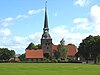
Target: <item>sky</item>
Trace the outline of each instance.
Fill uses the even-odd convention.
[[[97,36],[95,35],[100,35],[100,0],[47,0],[48,18],[49,32],[53,40],[53,44],[59,44],[61,39],[64,38],[65,42],[66,45],[70,43],[75,44],[78,48],[79,44],[83,41],[81,40],[84,39],[90,35]],[[7,0],[0,0],[0,48],[7,48],[11,50],[15,50],[16,53],[19,54],[25,53],[25,48],[32,42],[35,44],[40,44],[40,40],[43,32],[44,18],[45,2],[46,0]]]

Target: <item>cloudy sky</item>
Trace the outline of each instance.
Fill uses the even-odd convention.
[[[43,30],[44,20],[44,14],[45,0],[11,0],[13,1],[7,0],[1,0],[0,3],[0,47],[3,48],[8,48],[16,51],[17,55],[19,53],[21,54],[25,52],[25,48],[27,47],[30,42],[32,42],[36,44],[40,44],[40,41]],[[48,0],[48,5],[47,3],[48,9],[48,15],[50,34],[51,36],[54,44],[59,44],[59,42],[63,37],[65,40],[65,42],[66,44],[71,43],[75,44],[78,48],[79,43],[81,43],[82,39],[90,35],[100,35],[100,0]]]

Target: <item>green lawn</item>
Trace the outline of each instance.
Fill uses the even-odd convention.
[[[100,65],[88,64],[75,64],[61,63],[0,63],[0,75],[100,75]]]

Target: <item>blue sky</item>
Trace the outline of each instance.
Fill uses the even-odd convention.
[[[59,42],[63,37],[65,40],[65,42],[66,44],[71,43],[75,44],[78,48],[78,46],[84,38],[90,35],[100,35],[100,0],[47,0],[48,1],[47,5],[48,11],[49,30],[51,36],[54,44],[59,44]],[[19,53],[21,54],[25,52],[25,48],[27,47],[30,42],[32,42],[36,44],[40,44],[40,41],[43,30],[44,20],[44,14],[45,2],[46,0],[11,0],[13,1],[5,0],[1,0],[0,3],[0,47],[3,48],[7,48],[15,50],[17,54]]]

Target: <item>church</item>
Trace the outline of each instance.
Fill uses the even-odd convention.
[[[25,55],[26,61],[39,62],[43,61],[43,58],[45,58],[45,54],[46,54],[50,55],[53,60],[54,55],[54,51],[57,50],[57,46],[59,45],[54,45],[52,41],[52,37],[50,36],[48,24],[47,8],[47,3],[45,6],[45,11],[44,24],[43,33],[40,40],[41,40],[41,49],[35,49],[37,50],[33,49],[32,50],[26,49],[25,51]],[[74,58],[76,53],[77,53],[77,47],[76,46],[72,44],[69,44],[65,46],[68,50],[67,53],[66,53],[68,57],[70,57]]]

